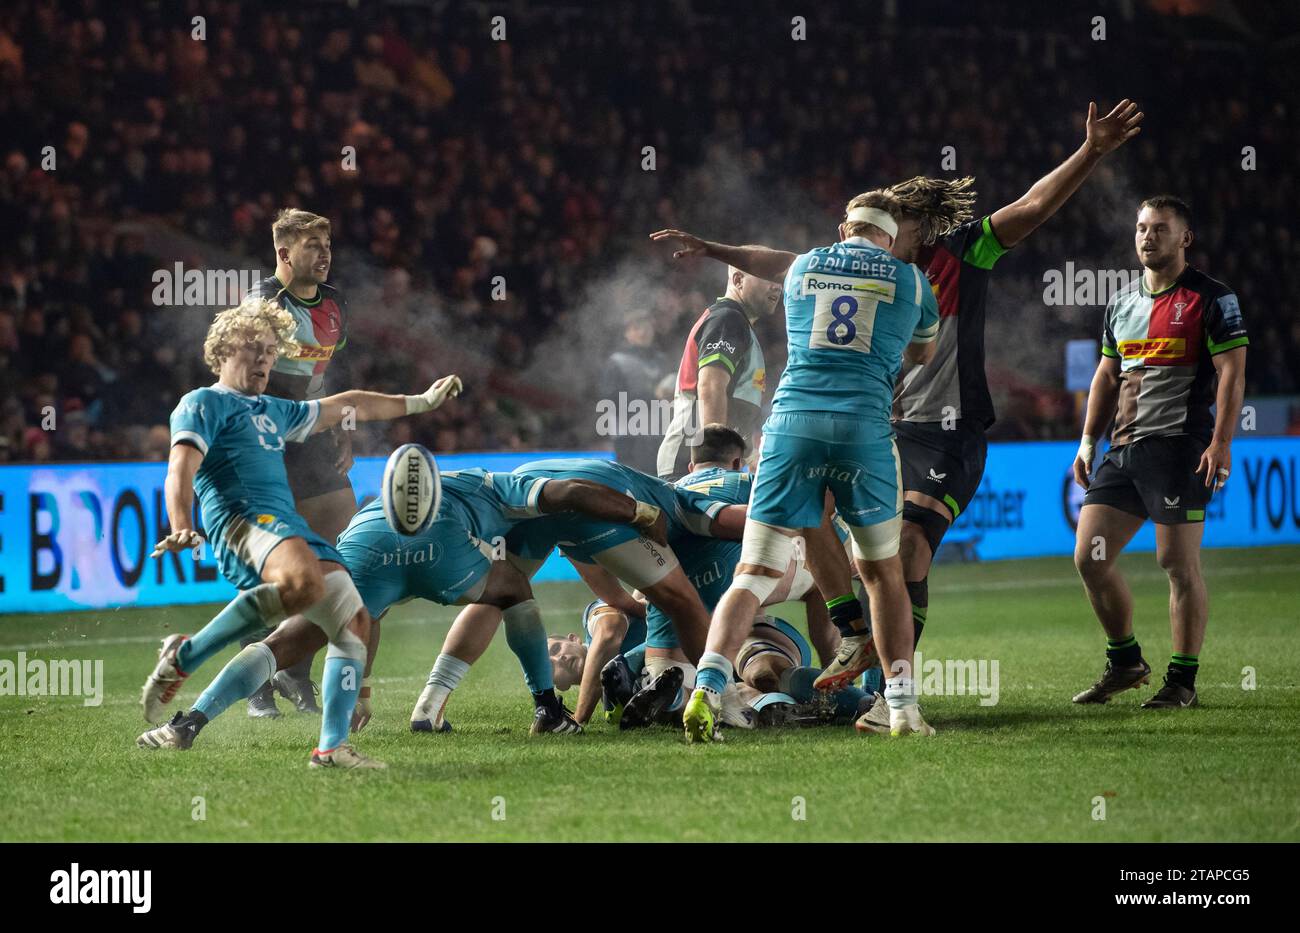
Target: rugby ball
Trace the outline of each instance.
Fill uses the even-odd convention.
[[[426,448],[417,444],[404,444],[391,454],[385,467],[382,486],[382,501],[385,518],[392,529],[401,535],[412,536],[425,531],[433,522],[440,506],[441,492],[440,474],[434,457]]]

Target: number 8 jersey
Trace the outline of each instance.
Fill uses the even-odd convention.
[[[925,343],[935,339],[938,332],[938,305],[925,273],[860,236],[800,255],[791,264],[784,283],[789,358],[774,397],[772,413],[819,411],[849,414],[888,425],[894,388],[905,348],[909,342]]]

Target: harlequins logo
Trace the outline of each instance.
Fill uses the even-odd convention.
[[[1187,305],[1187,302],[1178,302],[1174,304],[1175,315],[1174,313],[1173,323],[1181,323],[1182,314]]]

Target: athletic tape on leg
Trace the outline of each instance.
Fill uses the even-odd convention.
[[[325,574],[324,583],[324,594],[320,600],[302,613],[305,617],[322,629],[331,643],[335,641],[339,632],[343,630],[364,604],[349,574],[343,570]]]
[[[853,541],[853,552],[857,559],[867,561],[884,560],[897,554],[899,550],[902,519],[900,514],[887,521],[867,526],[849,525]]]
[[[776,572],[777,576],[746,573],[737,574],[733,580],[733,588],[746,590],[756,596],[761,604],[774,592],[786,572],[794,552],[794,539],[775,527],[751,520],[746,524],[739,563],[743,565],[760,566]]]

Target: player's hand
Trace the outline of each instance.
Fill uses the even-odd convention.
[[[1090,474],[1096,451],[1095,441],[1089,435],[1083,435],[1073,466],[1074,481],[1085,490],[1090,487]]]
[[[1140,132],[1140,124],[1144,115],[1138,108],[1137,104],[1126,98],[1118,103],[1112,111],[1103,118],[1098,118],[1096,102],[1090,102],[1086,123],[1086,140],[1092,151],[1099,155],[1106,155]]]
[[[351,732],[360,732],[372,718],[371,701],[371,688],[367,685],[363,685],[360,692],[351,722]]]
[[[650,238],[655,241],[665,240],[669,241],[669,245],[675,247],[673,258],[678,259],[695,256],[708,257],[708,246],[707,242],[686,232],[673,229],[666,229],[651,233]]]
[[[407,406],[407,414],[416,414],[436,410],[450,397],[457,397],[461,392],[463,387],[460,378],[455,375],[448,375],[434,382],[432,386],[421,395],[406,396]]]
[[[1086,490],[1090,487],[1090,465],[1077,456],[1073,465],[1073,471],[1074,479],[1077,485]]]
[[[661,511],[654,523],[643,531],[645,536],[660,546],[668,546],[666,515]]]
[[[157,557],[169,552],[177,552],[191,550],[203,544],[205,539],[194,529],[184,529],[169,534],[156,544],[150,556]]]
[[[352,452],[352,437],[350,432],[337,427],[333,432],[338,454],[335,464],[336,469],[340,474],[347,475],[354,463],[354,458]]]
[[[1204,483],[1208,488],[1212,483],[1214,491],[1221,489],[1229,478],[1231,470],[1231,456],[1230,445],[1225,442],[1212,442],[1203,453],[1201,457],[1195,472],[1199,474],[1204,473]]]

